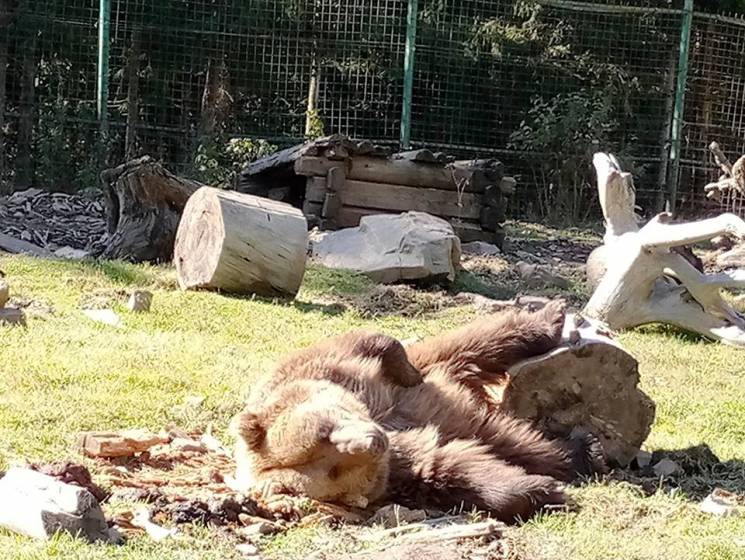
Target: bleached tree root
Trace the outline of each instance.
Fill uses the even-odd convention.
[[[584,310],[586,316],[603,321],[611,330],[621,330],[651,323],[667,323],[728,344],[745,346],[745,318],[721,298],[720,290],[745,288],[745,269],[715,274],[705,274],[692,265],[678,250],[683,247],[720,236],[729,236],[741,240],[745,238],[745,222],[734,214],[723,214],[714,218],[688,223],[672,223],[670,214],[661,213],[640,229],[634,218],[635,191],[631,175],[623,172],[612,154],[597,153],[593,162],[597,173],[599,194],[606,224],[605,244],[602,253],[604,272],[594,293]]]

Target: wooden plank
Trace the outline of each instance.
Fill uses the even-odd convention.
[[[459,196],[455,192],[436,189],[421,188],[351,180],[347,180],[344,188],[339,193],[343,205],[398,212],[409,211],[420,211],[443,217],[457,217],[469,219],[478,219],[481,211],[481,196],[473,193],[463,193]],[[311,178],[306,193],[306,199],[313,202],[324,202],[326,190],[326,182],[324,178]],[[459,198],[462,206],[458,205]]]
[[[339,192],[344,188],[346,180],[346,169],[339,167],[329,169],[326,179],[326,187],[329,192]]]
[[[305,156],[295,161],[295,172],[300,175],[309,176],[325,176],[331,168],[346,166],[347,179],[379,183],[448,190],[453,191],[458,189],[453,174],[472,180],[464,191],[478,193],[483,192],[485,186],[492,183],[483,170],[477,169],[472,170],[463,168],[455,170],[441,165],[423,164],[406,160],[395,160],[371,157],[354,157],[346,162],[333,161],[326,158]]]
[[[336,161],[323,157],[309,156],[305,156],[296,160],[294,164],[294,170],[297,175],[309,176],[326,176],[330,169],[341,167],[346,167],[346,162],[340,161]]]

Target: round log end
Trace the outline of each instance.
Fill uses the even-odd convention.
[[[174,252],[174,260],[180,287],[185,290],[209,288],[218,266],[225,234],[219,201],[211,189],[203,188],[192,195],[185,208],[177,231]]]
[[[305,271],[308,244],[307,221],[299,210],[287,204],[255,196],[209,187],[204,187],[191,197],[185,208],[177,234],[174,257],[181,289],[210,289],[239,294],[256,294],[266,296],[295,296],[299,290]]]

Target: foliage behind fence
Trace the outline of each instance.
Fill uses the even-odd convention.
[[[8,189],[32,186],[66,190],[94,187],[100,168],[146,152],[163,160],[176,171],[208,181],[222,180],[246,161],[309,135],[340,132],[396,146],[399,142],[404,95],[404,68],[409,0],[110,0],[110,24],[107,126],[102,126],[96,111],[97,89],[99,0],[0,0],[0,187]],[[614,150],[636,174],[639,201],[649,211],[662,207],[670,189],[669,150],[683,11],[679,6],[656,8],[641,0],[624,7],[605,1],[531,0],[418,0],[410,131],[412,146],[438,147],[463,157],[497,155],[520,180],[519,194],[513,202],[514,213],[580,220],[596,210],[588,155],[598,149]],[[745,21],[731,17],[697,14],[693,18],[679,189],[683,209],[703,209],[702,185],[716,176],[705,146],[717,139],[732,156],[744,152]]]

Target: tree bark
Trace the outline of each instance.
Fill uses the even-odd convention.
[[[659,214],[642,228],[630,221],[634,209],[635,193],[631,174],[622,172],[612,155],[597,153],[594,158],[601,204],[606,222],[604,272],[594,293],[584,310],[585,315],[602,321],[615,331],[650,323],[668,323],[732,345],[745,346],[745,319],[720,297],[720,288],[745,288],[745,271],[715,275],[706,275],[681,252],[681,248],[722,235],[731,235],[738,238],[745,238],[745,222],[733,214],[723,214],[715,218],[689,223],[671,223],[670,214]]]
[[[15,186],[17,190],[22,190],[32,186],[34,178],[34,169],[32,153],[33,147],[33,134],[35,122],[35,81],[37,68],[36,49],[36,40],[30,40],[23,47],[19,108]]]
[[[180,286],[184,289],[211,289],[240,294],[254,293],[262,296],[296,295],[304,276],[308,245],[307,222],[299,210],[289,205],[264,198],[204,186],[193,195],[186,206],[177,234],[174,256]]]
[[[131,44],[128,55],[127,62],[127,114],[125,144],[125,161],[131,160],[137,156],[139,142],[137,132],[139,121],[140,102],[139,97],[139,76],[141,51],[140,44],[140,34],[136,29],[132,34]]]
[[[3,192],[4,182],[6,176],[5,157],[6,159],[5,148],[5,119],[7,88],[8,45],[8,32],[4,25],[0,23],[0,193]],[[0,2],[0,15],[2,12],[4,3]]]
[[[107,211],[107,219],[110,235],[108,244],[100,256],[105,259],[118,259],[136,262],[168,262],[172,259],[175,236],[182,212],[190,196],[203,185],[197,182],[177,177],[163,168],[149,157],[145,156],[102,173]]]

